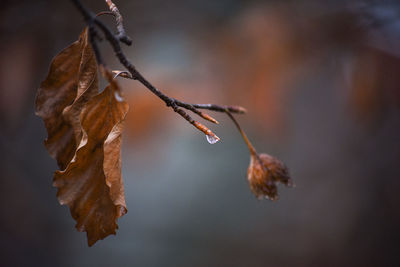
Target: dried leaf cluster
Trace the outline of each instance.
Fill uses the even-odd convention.
[[[88,30],[84,29],[78,40],[62,51],[53,59],[48,76],[42,83],[38,91],[36,102],[36,114],[43,119],[49,136],[45,141],[46,148],[57,161],[60,170],[54,174],[54,186],[58,188],[57,196],[61,204],[69,205],[72,217],[77,221],[76,229],[87,232],[89,246],[111,234],[115,234],[117,227],[116,220],[127,212],[121,175],[121,160],[120,153],[123,122],[129,106],[123,99],[117,83],[113,80],[110,72],[103,70],[104,75],[110,83],[103,91],[99,93],[97,62],[88,37]]]
[[[274,201],[278,199],[277,183],[281,183],[289,187],[294,185],[290,177],[288,169],[282,161],[268,154],[264,153],[258,154],[256,150],[250,141],[247,136],[231,113],[227,111],[228,116],[232,119],[248,147],[250,154],[250,163],[247,172],[247,177],[249,184],[251,190],[258,199],[266,198]]]
[[[263,197],[267,198],[271,200],[277,200],[278,196],[277,183],[281,183],[287,186],[294,186],[290,178],[289,173],[287,168],[281,161],[276,158],[264,153],[259,154],[251,152],[250,162],[247,173],[247,177],[249,182],[250,188],[257,198],[262,199]]]

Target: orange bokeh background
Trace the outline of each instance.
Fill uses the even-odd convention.
[[[223,140],[215,145],[209,145],[202,134],[185,121],[136,81],[118,78],[130,107],[126,122],[123,150],[123,174],[128,212],[119,222],[118,234],[99,242],[92,248],[87,248],[84,234],[77,232],[67,208],[58,204],[51,177],[57,165],[46,152],[42,142],[46,135],[42,121],[34,115],[34,100],[37,88],[45,77],[52,57],[77,38],[84,25],[83,20],[70,1],[6,1],[0,12],[0,114],[1,184],[0,204],[2,237],[0,241],[2,261],[7,266],[335,266],[398,266],[399,185],[400,133],[400,52],[400,5],[395,1],[243,1],[239,0],[207,1],[184,0],[115,1],[124,17],[126,29],[133,40],[133,46],[123,48],[138,70],[158,88],[168,95],[192,103],[213,103],[245,106],[249,113],[237,117],[258,151],[275,155],[287,164],[296,185],[295,189],[279,188],[279,202],[257,201],[248,188],[246,170],[249,160],[248,152],[234,126],[225,115],[210,112],[221,124],[205,123]],[[121,69],[108,44],[103,43],[101,50],[110,68]],[[104,1],[82,1],[96,12],[107,9]],[[111,17],[101,17],[111,27],[115,26]]]

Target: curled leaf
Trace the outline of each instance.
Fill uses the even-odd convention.
[[[78,40],[62,51],[53,59],[48,76],[39,88],[36,100],[36,114],[44,120],[48,135],[45,144],[50,154],[55,157],[61,170],[56,172],[54,176],[54,184],[58,189],[57,195],[60,203],[69,205],[72,216],[77,222],[76,229],[87,232],[89,247],[98,240],[116,232],[117,226],[116,220],[127,212],[121,175],[121,159],[120,155],[122,124],[128,108],[127,104],[123,99],[117,83],[113,80],[110,72],[101,69],[111,84],[99,94],[98,81],[98,68],[93,50],[88,39],[88,30],[84,29]]]
[[[87,232],[89,246],[111,234],[115,234],[118,227],[116,220],[127,212],[121,175],[121,160],[120,156],[121,136],[123,121],[128,109],[127,103],[121,98],[119,86],[112,80],[110,85],[99,94],[93,97],[83,108],[80,118],[83,133],[81,142],[74,158],[65,170],[56,172],[54,178],[54,185],[59,189],[57,195],[60,202],[69,206],[72,217],[77,221],[76,229]]]
[[[81,134],[79,119],[79,115],[84,105],[98,90],[97,65],[94,53],[88,39],[88,32],[86,28],[81,34],[79,40],[75,42],[60,52],[52,61],[47,78],[42,82],[37,94],[36,101],[36,114],[43,119],[48,133],[48,137],[45,141],[45,145],[51,156],[56,159],[60,169],[65,169],[74,156],[77,146],[80,142]]]
[[[260,199],[264,197],[274,201],[278,199],[277,183],[279,182],[287,186],[291,186],[293,185],[287,168],[282,162],[275,158],[267,154],[263,153],[259,155],[256,153],[251,153],[251,157],[250,162],[247,173],[247,177],[249,182],[250,188],[256,197]]]

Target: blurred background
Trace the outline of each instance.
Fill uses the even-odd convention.
[[[2,266],[399,266],[400,184],[400,3],[396,1],[319,1],[179,0],[115,1],[124,17],[125,26],[134,43],[123,49],[140,72],[168,95],[188,102],[242,105],[248,109],[248,114],[236,116],[258,150],[278,157],[288,165],[296,188],[279,187],[280,201],[258,201],[249,190],[246,177],[250,154],[233,124],[222,114],[213,114],[221,125],[207,125],[223,140],[215,145],[208,144],[204,136],[176,114],[137,82],[120,80],[130,105],[123,144],[123,173],[128,213],[120,219],[118,232],[88,248],[85,233],[77,232],[67,207],[58,204],[51,177],[57,165],[44,148],[43,141],[47,136],[43,122],[34,115],[34,98],[41,81],[46,77],[51,59],[62,49],[77,39],[84,25],[82,18],[70,1],[30,0],[10,1],[5,0],[0,11],[0,167],[0,253]],[[101,49],[109,65],[121,70],[108,45],[104,44]],[[96,12],[108,9],[102,0],[84,0],[85,4]],[[111,17],[101,17],[109,26],[115,26]]]

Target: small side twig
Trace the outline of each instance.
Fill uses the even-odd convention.
[[[130,45],[133,43],[132,42],[131,38],[127,35],[123,25],[123,19],[116,5],[110,0],[105,0],[111,12],[115,15],[117,31],[117,38],[122,42],[128,45]]]

